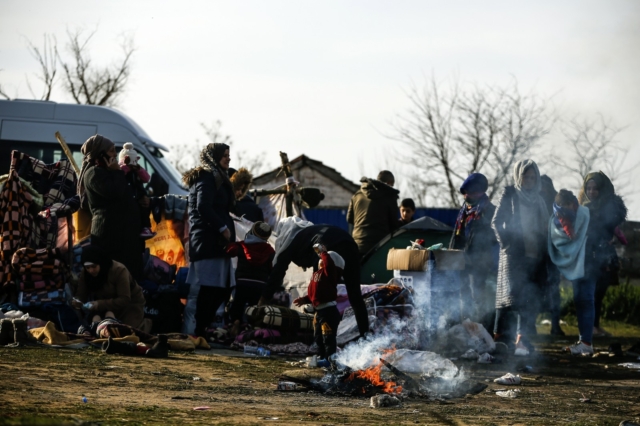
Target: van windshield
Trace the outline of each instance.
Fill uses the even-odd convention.
[[[179,184],[184,189],[184,185],[182,181],[182,175],[178,171],[168,160],[163,154],[160,149],[147,145],[148,148],[151,154],[158,160],[171,176],[175,182]]]

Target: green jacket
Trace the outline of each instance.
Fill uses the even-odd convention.
[[[358,246],[360,254],[364,255],[383,238],[397,228],[399,213],[397,203],[399,191],[380,181],[363,177],[361,188],[354,194],[348,207],[347,218],[348,223],[353,226],[352,236]]]

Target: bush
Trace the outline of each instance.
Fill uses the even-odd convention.
[[[602,316],[603,319],[618,321],[635,325],[640,325],[640,287],[629,284],[619,284],[621,285],[609,287],[603,301]],[[563,282],[560,288],[561,298],[561,314],[563,317],[568,315],[572,316],[576,316],[576,310],[573,301],[573,290],[570,283]]]

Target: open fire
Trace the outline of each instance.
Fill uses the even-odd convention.
[[[390,394],[400,394],[404,388],[393,381],[386,381],[381,377],[382,370],[385,366],[384,362],[380,359],[377,365],[371,367],[364,370],[353,371],[348,377],[346,381],[350,381],[352,382],[357,379],[366,381],[383,392]],[[385,356],[395,352],[395,348],[384,351],[383,356]],[[369,390],[364,385],[361,389],[363,394],[369,393]]]

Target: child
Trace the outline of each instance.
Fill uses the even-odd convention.
[[[308,295],[294,300],[294,304],[299,307],[308,303],[312,303],[315,310],[314,325],[314,339],[318,347],[320,358],[327,359],[337,351],[336,334],[341,317],[337,307],[337,285],[345,265],[344,259],[337,253],[332,251],[327,252],[325,247],[320,244],[314,244],[314,249],[320,258],[318,265],[318,269],[313,275],[308,288]]]
[[[229,313],[233,326],[230,332],[231,336],[237,336],[246,305],[252,306],[257,304],[263,291],[272,268],[272,263],[276,252],[267,241],[272,231],[270,226],[263,222],[255,222],[243,241],[229,243],[226,248],[227,255],[231,257],[238,257],[238,262],[236,270],[236,281],[235,292]]]
[[[150,179],[149,173],[142,167],[138,164],[139,156],[132,143],[128,142],[123,145],[123,149],[119,152],[119,162],[120,168],[124,171],[126,180],[133,189],[134,197],[138,202],[140,207],[141,223],[142,227],[140,237],[146,240],[154,237],[157,234],[151,231],[150,214],[149,199],[142,183],[148,183]]]
[[[401,227],[413,221],[413,217],[415,213],[416,209],[415,202],[410,198],[406,198],[408,199],[403,199],[400,205],[400,218],[398,223],[398,227]]]
[[[580,339],[578,343],[565,349],[573,355],[593,355],[592,341],[595,312],[594,302],[595,286],[595,280],[585,272],[587,232],[589,226],[590,216],[589,209],[580,205],[573,193],[562,188],[555,197],[553,208],[554,213],[550,220],[549,227],[548,250],[551,260],[566,279],[572,281]]]

